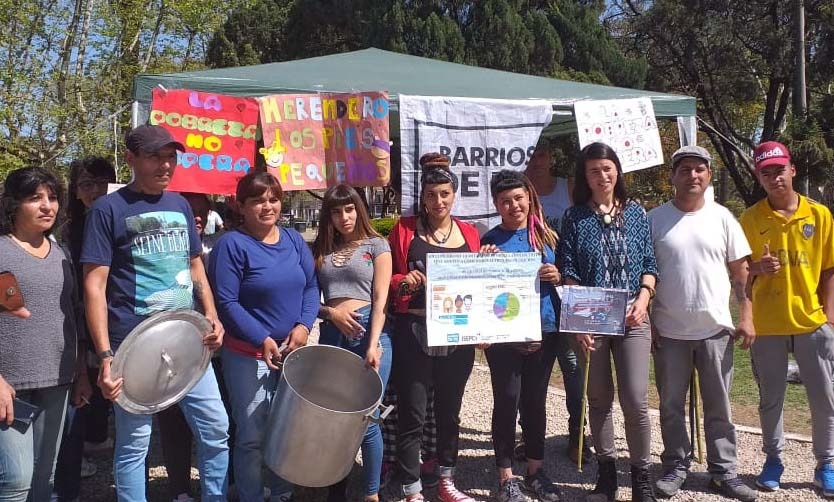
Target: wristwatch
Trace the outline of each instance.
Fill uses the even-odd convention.
[[[113,358],[114,356],[114,352],[110,349],[108,349],[97,353],[97,357],[98,357],[100,361],[102,361],[107,358]]]

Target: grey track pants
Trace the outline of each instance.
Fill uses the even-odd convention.
[[[626,435],[631,464],[636,467],[646,467],[650,465],[651,445],[651,428],[648,413],[648,384],[651,341],[650,325],[648,319],[644,324],[627,330],[625,336],[595,336],[594,344],[596,350],[592,352],[588,380],[589,421],[597,457],[604,460],[616,459],[612,413],[614,389],[611,361],[612,355],[616,372],[619,401],[624,415]],[[586,354],[579,350],[580,361],[584,365]]]
[[[752,347],[753,371],[758,384],[760,397],[759,412],[762,430],[763,450],[769,457],[779,457],[784,448],[783,411],[786,383],[788,353],[792,352],[799,367],[801,378],[807,394],[811,415],[813,450],[817,463],[829,463],[834,461],[834,386],[831,381],[834,362],[823,355],[831,349],[825,345],[830,344],[834,336],[829,325],[824,324],[813,333],[794,335],[768,335],[758,337]]]
[[[691,442],[686,423],[686,397],[689,389],[693,367],[697,368],[703,406],[704,432],[707,450],[708,470],[715,479],[727,479],[735,476],[737,463],[736,444],[736,431],[732,422],[729,395],[733,374],[733,343],[729,332],[724,330],[710,338],[699,340],[677,340],[661,336],[654,357],[657,387],[660,397],[660,420],[664,449],[661,457],[664,470],[688,466],[688,456],[691,450]]]

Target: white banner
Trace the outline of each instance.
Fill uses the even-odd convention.
[[[451,169],[459,182],[456,202],[452,210],[454,216],[475,223],[482,232],[499,223],[489,192],[489,182],[493,173],[502,169],[524,170],[533,153],[542,130],[552,121],[552,104],[543,100],[499,100],[413,96],[399,95],[400,132],[402,153],[402,189],[401,210],[403,215],[414,215],[417,210],[420,192],[420,172],[419,159],[423,154],[434,151],[442,153],[451,159]]]
[[[590,101],[580,101],[573,104],[577,124],[580,149],[594,142],[605,143],[614,149],[621,162],[623,173],[647,168],[663,164],[663,155],[658,126],[650,98],[631,99]]]
[[[466,253],[428,253],[427,258],[427,338],[429,346],[440,346],[485,343],[524,342],[541,341],[540,299],[538,273],[541,263],[541,255],[537,253],[502,253],[488,254]]]

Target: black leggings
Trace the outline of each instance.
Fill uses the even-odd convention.
[[[542,460],[544,456],[544,443],[546,427],[546,402],[548,385],[555,359],[556,335],[545,336],[541,348],[534,353],[524,354],[509,344],[494,344],[485,351],[490,370],[494,402],[492,418],[492,435],[496,464],[500,468],[508,468],[512,466],[515,438],[516,416],[520,412],[526,455],[529,459]]]
[[[393,375],[398,395],[399,418],[397,440],[397,456],[403,485],[408,485],[420,480],[420,450],[426,411],[427,395],[430,388],[434,387],[434,405],[437,428],[437,458],[440,466],[454,467],[457,459],[461,403],[465,388],[474,363],[474,346],[459,346],[448,356],[427,356],[407,324],[407,322],[398,322],[393,338],[394,353]]]

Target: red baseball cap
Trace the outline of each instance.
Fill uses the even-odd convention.
[[[789,150],[781,143],[774,141],[768,141],[758,145],[754,151],[754,157],[755,167],[757,170],[771,165],[789,165],[791,161]]]

